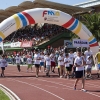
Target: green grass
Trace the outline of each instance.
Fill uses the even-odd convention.
[[[0,100],[10,100],[8,96],[2,91],[0,89]]]

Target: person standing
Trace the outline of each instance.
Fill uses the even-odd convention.
[[[95,61],[97,60],[97,67],[98,67],[97,76],[98,76],[98,78],[100,78],[100,48],[99,48],[99,52],[95,55]],[[95,63],[96,63],[96,62]]]
[[[85,92],[87,91],[83,88],[85,88],[85,77],[84,79],[85,72],[84,74],[85,70],[84,72],[85,69],[84,68],[85,62],[82,56],[81,51],[77,51],[77,57],[75,59],[74,64],[76,68],[75,75],[76,78],[74,86],[74,90],[76,90],[76,87],[79,80],[82,79],[82,89],[81,90]]]
[[[38,78],[39,71],[40,63],[41,58],[39,52],[38,54],[38,50],[35,50],[34,58],[34,62],[36,70],[36,78]]]
[[[0,60],[0,65],[2,72],[1,73],[1,77],[5,77],[4,72],[6,66],[7,68],[7,62],[5,58],[5,56],[4,54]]]
[[[64,63],[64,58],[62,52],[58,58],[58,68],[60,68],[60,75],[59,75],[61,79],[65,74],[65,70]]]
[[[18,71],[20,72],[22,70],[20,68],[21,58],[18,53],[17,56],[15,58],[17,66]]]

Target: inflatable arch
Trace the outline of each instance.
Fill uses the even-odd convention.
[[[6,19],[2,22],[0,24],[0,41],[1,41],[13,32],[19,29],[20,28],[21,28],[30,24],[41,23],[46,23],[55,24],[63,27],[66,28],[71,31],[77,35],[82,39],[88,40],[89,42],[89,44],[93,52],[96,53],[98,51],[98,47],[99,47],[97,42],[95,38],[92,34],[86,27],[85,25],[84,25],[78,20],[74,18],[68,14],[58,10],[47,8],[35,8],[37,9],[32,9],[23,11],[19,13],[15,14],[12,16]]]

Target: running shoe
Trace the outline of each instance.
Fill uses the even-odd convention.
[[[86,90],[85,89],[81,89],[81,91],[86,92]]]

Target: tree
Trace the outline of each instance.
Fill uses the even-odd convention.
[[[95,13],[93,14],[86,14],[81,16],[82,20],[82,23],[86,25],[88,29],[92,32],[93,36],[98,40],[96,41],[100,41],[100,13]]]

